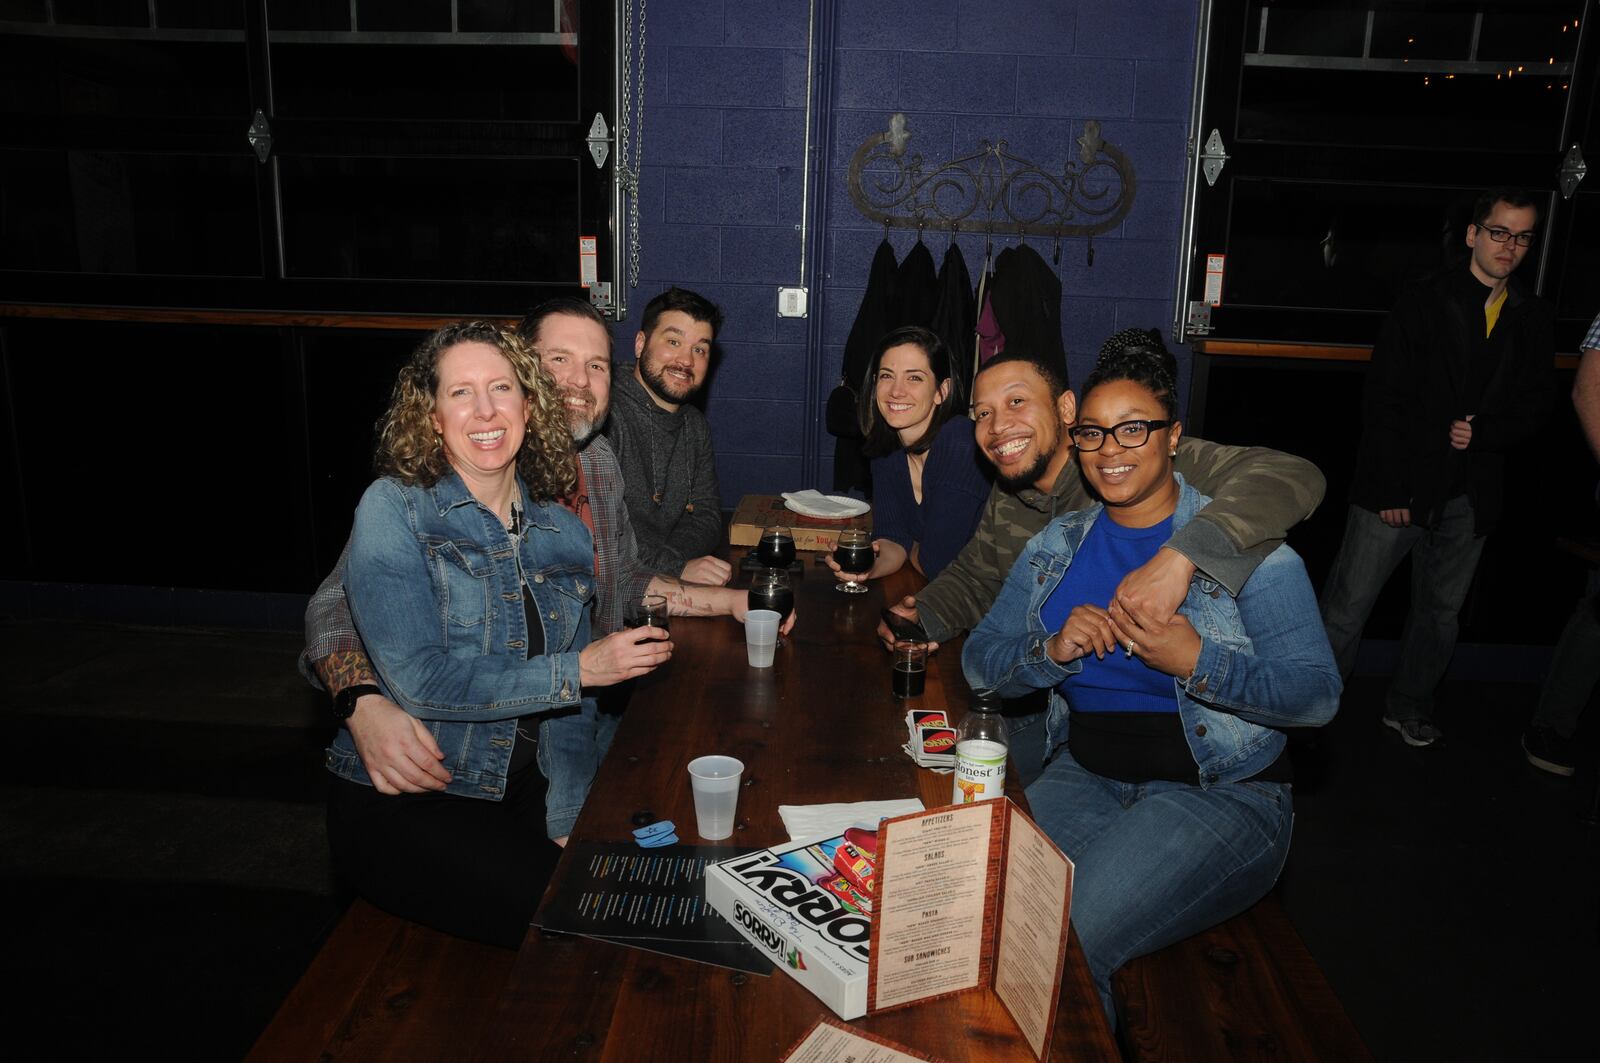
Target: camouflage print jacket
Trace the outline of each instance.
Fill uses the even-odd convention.
[[[1167,543],[1236,596],[1257,565],[1281,543],[1290,528],[1311,514],[1324,496],[1325,480],[1316,466],[1303,459],[1267,449],[1226,446],[1184,436],[1174,466],[1186,481],[1213,500]],[[1058,515],[1086,508],[1092,503],[1075,460],[1068,462],[1048,495],[1030,487],[1014,492],[995,483],[973,537],[954,560],[916,596],[920,620],[932,640],[944,641],[976,626],[996,600],[1013,565],[1031,538]]]

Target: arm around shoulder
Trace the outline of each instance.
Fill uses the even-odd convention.
[[[1268,448],[1225,446],[1186,436],[1180,444],[1175,469],[1193,486],[1212,500],[1192,521],[1174,535],[1169,545],[1237,595],[1255,568],[1287,535],[1288,530],[1310,515],[1321,501],[1326,487],[1325,479],[1313,462]]]

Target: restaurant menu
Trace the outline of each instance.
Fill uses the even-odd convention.
[[[1074,865],[1014,803],[1004,798],[971,805],[950,806],[887,820],[879,826],[878,865],[867,982],[868,1012],[901,1007],[972,989],[993,988],[1037,1058],[1047,1057],[1065,962]]]
[[[726,858],[729,848],[675,844],[647,850],[629,842],[573,841],[569,847],[567,871],[536,914],[533,923],[546,931],[578,934],[610,942],[763,975],[771,974],[772,964],[725,923],[711,914],[704,897],[705,869],[717,859]]]
[[[938,1057],[927,1055],[875,1035],[856,1030],[832,1018],[824,1017],[817,1020],[795,1046],[780,1059],[780,1063],[941,1063]]]

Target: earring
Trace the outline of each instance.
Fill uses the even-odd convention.
[[[1176,447],[1174,447],[1169,450],[1169,457],[1176,457],[1177,453]]]

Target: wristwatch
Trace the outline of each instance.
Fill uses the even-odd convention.
[[[333,700],[335,717],[340,721],[345,721],[350,718],[355,710],[357,701],[360,697],[369,694],[381,694],[381,690],[374,684],[355,684],[341,690],[335,695]]]

